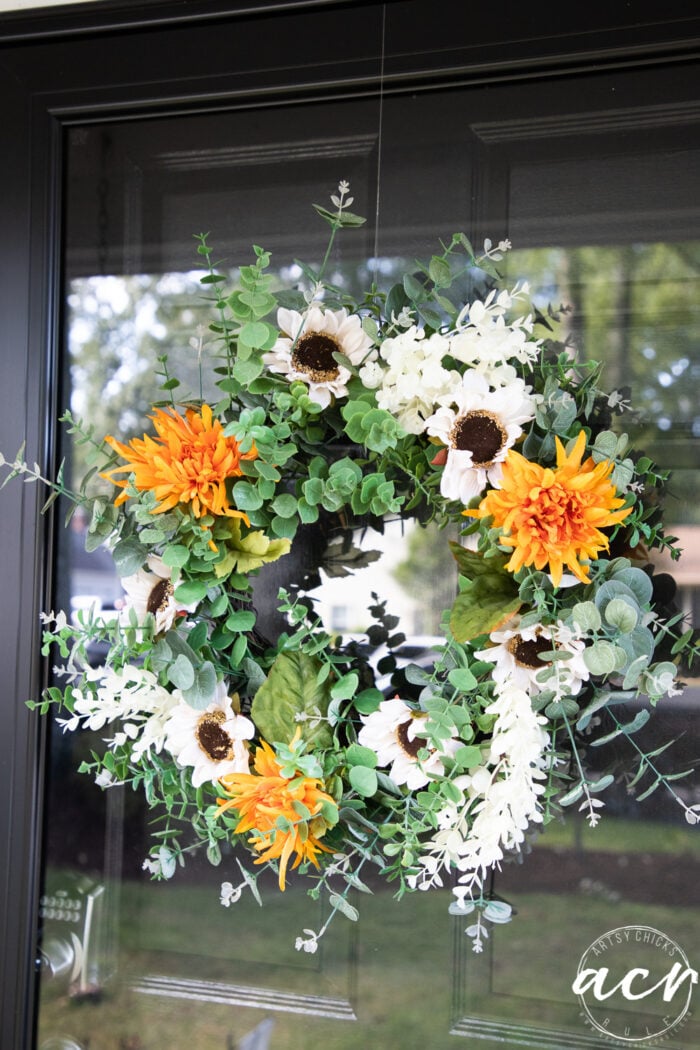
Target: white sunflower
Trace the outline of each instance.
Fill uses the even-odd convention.
[[[426,737],[418,735],[427,718],[426,714],[414,710],[398,697],[381,702],[377,711],[362,717],[363,726],[358,735],[358,743],[376,752],[379,766],[391,766],[389,775],[396,785],[404,784],[412,791],[428,784],[431,776],[439,776],[445,774],[440,752],[429,746]],[[459,746],[459,740],[451,739],[443,743],[442,755],[453,755]],[[425,749],[429,750],[429,756],[423,761],[419,760],[418,753]]]
[[[479,496],[487,485],[498,486],[502,472],[502,465],[508,451],[522,435],[522,426],[534,418],[536,405],[530,389],[521,379],[514,379],[508,384],[494,390],[480,373],[470,370],[463,375],[461,386],[455,392],[452,404],[457,407],[441,407],[426,422],[427,433],[438,438],[447,448],[446,461],[441,480],[441,493],[446,498],[468,504],[472,498]]]
[[[203,711],[189,706],[176,689],[174,695],[179,697],[179,703],[172,711],[165,727],[165,746],[180,767],[193,766],[191,781],[195,788],[208,781],[216,782],[220,777],[233,773],[247,773],[249,769],[249,755],[246,741],[253,737],[255,730],[253,722],[246,717],[235,712],[224,682],[219,682],[216,697]]]
[[[147,560],[148,569],[143,568],[133,574],[120,580],[127,597],[120,610],[120,621],[127,626],[130,622],[130,610],[134,611],[139,624],[143,624],[149,612],[155,617],[157,633],[165,632],[172,627],[178,614],[194,611],[198,603],[185,603],[177,601],[174,597],[174,590],[169,569],[159,556],[150,555]]]
[[[302,381],[308,385],[310,399],[326,408],[330,404],[332,396],[342,397],[347,395],[347,385],[352,373],[332,356],[335,352],[343,354],[357,367],[376,358],[376,351],[369,336],[364,332],[360,316],[348,314],[347,310],[324,310],[317,304],[312,304],[304,314],[284,308],[278,310],[277,321],[281,334],[270,351],[262,355],[265,365],[273,372],[284,375],[289,381]]]
[[[494,663],[492,675],[497,685],[502,685],[508,680],[515,686],[533,695],[545,690],[552,690],[558,695],[576,695],[590,675],[584,659],[585,642],[563,624],[546,626],[538,624],[520,628],[520,617],[516,616],[500,629],[492,632],[489,637],[491,644],[485,649],[475,654],[477,658]],[[555,661],[543,659],[540,654],[553,651],[568,654],[568,658]]]

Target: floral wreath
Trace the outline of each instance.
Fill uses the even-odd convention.
[[[624,392],[599,388],[600,367],[548,338],[548,320],[530,305],[527,284],[500,289],[496,265],[511,245],[486,243],[479,258],[461,233],[385,293],[373,285],[359,302],[324,277],[336,232],[363,224],[342,181],[329,209],[314,206],[332,230],[321,269],[301,265],[305,290],[280,290],[260,247],[230,292],[203,234],[197,240],[215,310],[213,357],[198,368],[216,378],[218,402],[174,397],[178,384],[162,360],[164,400],[152,407],[153,433],[123,443],[110,436],[101,440],[67,412],[63,418],[77,441],[92,448],[95,474],[117,486],[116,498],[67,487],[60,472],[52,488],[89,512],[88,550],[107,545],[127,596],[117,617],[92,609],[44,615],[44,652],[57,645],[65,684],[48,688],[37,708],[59,705],[63,729],[107,732],[103,748],[80,766],[103,788],[130,783],[159,814],[158,830],[144,867],[156,878],[171,878],[190,850],[203,845],[213,865],[240,843],[256,865],[273,868],[283,891],[293,868],[309,878],[311,894],[330,893],[330,913],[358,918],[348,895],[371,870],[404,892],[453,885],[452,914],[478,916],[467,931],[481,950],[484,920],[507,922],[511,907],[485,892],[487,875],[521,850],[528,834],[576,803],[595,827],[616,772],[591,773],[584,762],[591,748],[623,737],[633,757],[630,785],[643,799],[662,783],[696,825],[700,807],[686,805],[656,762],[634,739],[660,700],[677,692],[677,667],[691,662],[698,644],[672,605],[670,579],[648,565],[651,550],[681,553],[664,533],[660,504],[667,479],[647,457],[628,453],[628,438],[612,426],[629,408]],[[388,661],[398,686],[379,691],[372,648],[401,644],[396,621],[375,598],[366,646],[325,631],[302,579],[278,596],[289,629],[273,640],[257,630],[251,583],[264,565],[288,555],[295,536],[315,527],[351,560],[351,529],[389,516],[461,525],[460,541],[450,544],[459,570],[459,591],[443,618],[444,638],[431,669]],[[228,907],[248,887],[259,901],[256,876],[238,860],[241,880],[221,884],[221,902]],[[465,278],[492,282],[492,290],[465,304],[458,293]],[[20,453],[8,465],[11,476],[45,480]],[[326,925],[297,938],[296,948],[314,952]],[[96,642],[107,652],[98,667],[90,655]]]

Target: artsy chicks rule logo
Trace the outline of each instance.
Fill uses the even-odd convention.
[[[572,988],[580,1003],[584,1020],[592,1028],[619,1045],[646,1046],[659,1045],[687,1022],[698,975],[682,948],[665,934],[649,926],[623,926],[605,933],[594,941],[582,954]]]

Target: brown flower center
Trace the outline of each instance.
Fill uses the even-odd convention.
[[[149,594],[146,607],[148,612],[154,615],[167,608],[168,602],[174,591],[173,585],[169,580],[161,579],[154,585]]]
[[[332,355],[342,350],[334,338],[324,333],[313,332],[300,338],[292,354],[291,361],[293,368],[309,377],[313,382],[328,382],[337,379],[339,375],[339,368]]]
[[[491,466],[496,455],[500,452],[507,442],[507,433],[497,416],[486,410],[473,410],[457,418],[450,431],[449,440],[451,447],[458,450],[472,452],[473,466],[485,468]]]
[[[425,738],[419,737],[411,739],[408,735],[408,730],[412,723],[413,718],[418,716],[413,715],[410,719],[399,724],[397,728],[397,740],[403,751],[411,758],[415,760],[419,751],[427,746]]]
[[[221,761],[229,759],[233,756],[232,740],[221,724],[225,721],[226,715],[221,711],[203,713],[198,722],[195,735],[200,748],[212,761]]]
[[[553,645],[552,641],[541,636],[531,640],[524,640],[519,634],[508,641],[508,650],[518,665],[529,670],[538,670],[547,665],[547,661],[541,659],[540,654],[552,650]]]

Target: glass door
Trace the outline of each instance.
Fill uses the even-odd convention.
[[[202,284],[194,235],[205,231],[222,272],[250,263],[253,243],[271,251],[276,282],[289,287],[302,276],[296,259],[318,265],[327,239],[310,205],[325,204],[341,179],[349,181],[356,211],[374,218],[339,241],[330,261],[333,283],[355,291],[374,279],[385,283],[454,232],[514,242],[504,264],[508,282],[530,279],[539,308],[566,306],[563,317],[583,355],[606,360],[608,386],[628,385],[646,417],[636,424],[637,435],[661,466],[674,470],[669,525],[687,550],[675,574],[680,605],[697,624],[700,576],[696,537],[700,534],[698,296],[700,221],[695,188],[700,149],[690,75],[650,70],[524,86],[467,87],[387,97],[74,126],[68,133],[64,275],[65,327],[63,403],[97,430],[127,440],[146,431],[164,354],[174,371],[195,383],[198,356],[206,355],[212,311]],[[604,820],[591,832],[576,812],[532,842],[522,864],[505,864],[492,889],[518,913],[473,951],[465,917],[450,913],[451,887],[394,900],[392,887],[378,879],[357,895],[358,923],[337,915],[313,952],[310,943],[329,917],[327,901],[310,899],[299,877],[280,895],[274,880],[260,879],[262,906],[221,886],[240,882],[236,856],[225,854],[219,867],[196,855],[167,882],[152,881],[147,862],[152,817],[135,793],[76,772],[102,732],[65,733],[53,725],[47,799],[39,1050],[182,1050],[298,1050],[311,1044],[331,1050],[437,1050],[462,1046],[608,1047],[604,1021],[585,1017],[572,985],[587,948],[613,931],[652,928],[682,947],[696,969],[700,963],[700,838],[674,800],[658,791],[638,805],[624,776],[611,789]],[[456,576],[434,568],[432,589],[420,573],[435,539],[413,522],[365,541],[382,556],[347,580],[326,574],[316,594],[328,630],[353,633],[367,629],[372,591],[402,620],[407,661],[427,660],[438,628],[433,612],[456,586]],[[84,550],[89,523],[76,516],[58,543],[56,608],[117,615],[124,596],[114,565],[102,549]],[[700,740],[693,715],[700,684],[690,680],[684,694],[664,702],[649,749],[676,737],[673,764],[681,770],[696,760]],[[645,1044],[638,1011],[614,1009],[609,1020],[612,1036]],[[690,1012],[664,1038],[673,1048],[700,1045],[698,1023]],[[85,445],[65,439],[67,470],[77,478],[89,465]],[[272,609],[281,577],[263,571],[258,596],[261,609]],[[699,802],[692,776],[676,786],[687,805]]]

